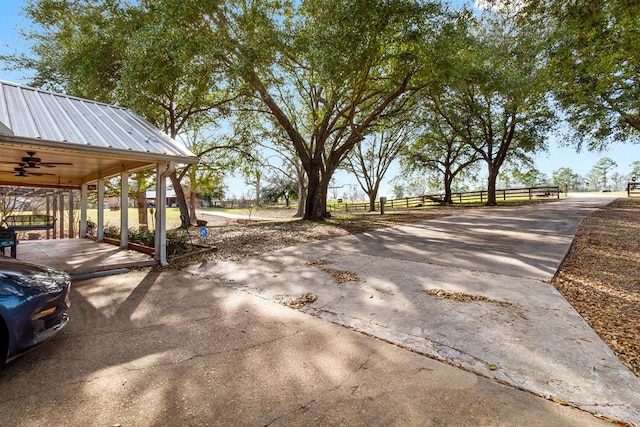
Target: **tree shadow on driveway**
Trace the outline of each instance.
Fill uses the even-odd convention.
[[[0,424],[16,426],[51,425],[363,425],[485,425],[524,424],[599,425],[599,421],[589,415],[498,384],[322,320],[191,274],[174,271],[146,270],[74,283],[69,327],[49,343],[0,370]]]

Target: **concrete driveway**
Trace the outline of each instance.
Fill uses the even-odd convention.
[[[0,371],[0,426],[221,426],[238,425],[257,426],[398,425],[440,426],[517,425],[540,426],[602,426],[611,425],[587,413],[546,400],[352,330],[300,312],[238,289],[223,287],[218,281],[178,271],[143,270],[122,275],[75,282],[72,291],[71,321],[64,333]]]
[[[611,425],[576,407],[638,424],[638,381],[614,356],[548,282],[566,252],[580,219],[608,200],[561,201],[536,207],[466,211],[444,219],[290,248],[237,263],[209,263],[192,267],[191,272],[151,269],[73,283],[71,321],[63,334],[0,371],[0,426],[309,425],[375,425],[466,426],[489,425],[568,426]],[[316,294],[318,300],[303,309],[312,316],[277,303],[308,293]],[[463,302],[428,294],[429,289],[475,297]],[[337,284],[334,277],[346,277],[352,280]]]
[[[194,266],[189,271],[272,301],[289,301],[311,293],[317,300],[304,308],[305,312],[443,361],[511,386],[617,420],[640,425],[640,381],[618,359],[560,294],[549,283],[568,250],[581,220],[596,209],[614,199],[604,197],[565,200],[525,207],[463,210],[445,218],[288,248],[236,263],[220,262]]]

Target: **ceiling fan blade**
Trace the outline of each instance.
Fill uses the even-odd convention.
[[[50,173],[32,172],[25,169],[25,167],[17,167],[19,168],[14,168],[15,176],[19,177],[40,176],[55,176],[55,174]]]
[[[30,163],[36,164],[41,163],[41,159],[39,158],[34,157],[30,156],[31,157],[22,157],[22,162],[32,164]]]
[[[72,166],[73,164],[74,163],[64,162],[42,162],[44,163],[39,163],[39,166],[51,168],[58,166]]]

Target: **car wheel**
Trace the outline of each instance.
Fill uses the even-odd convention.
[[[4,321],[0,316],[0,369],[5,363],[8,351],[9,339],[8,330]]]

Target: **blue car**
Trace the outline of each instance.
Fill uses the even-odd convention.
[[[67,310],[69,306],[69,295],[71,283],[69,274],[51,268],[23,262],[0,255],[0,367],[20,355],[47,341],[63,329],[68,321]]]

